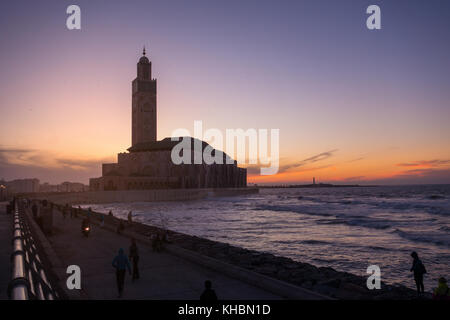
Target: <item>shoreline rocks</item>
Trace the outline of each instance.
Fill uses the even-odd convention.
[[[398,284],[389,285],[383,282],[380,290],[369,290],[366,286],[367,278],[344,272],[337,271],[330,267],[317,267],[311,264],[296,261],[290,258],[278,256],[265,252],[261,252],[235,246],[229,244],[189,235],[178,232],[167,230],[168,236],[172,243],[185,249],[193,251],[203,255],[271,277],[338,299],[353,300],[406,300],[417,299],[417,291]],[[155,226],[147,225],[134,221],[132,226],[126,226],[136,232],[146,236],[165,231]],[[105,223],[111,223],[118,225],[121,219],[92,211],[93,216],[104,215]],[[429,299],[431,294],[425,294],[422,299]]]
[[[197,252],[206,256],[274,278],[323,294],[339,299],[378,300],[383,299],[404,300],[417,299],[416,291],[401,285],[389,285],[382,282],[382,288],[378,290],[369,290],[366,286],[367,278],[344,272],[340,272],[330,267],[320,267],[264,252],[260,252],[238,247],[228,244],[168,230],[168,234],[173,243],[185,249]],[[163,231],[157,227],[140,224],[140,226],[134,226],[135,231],[145,233]]]

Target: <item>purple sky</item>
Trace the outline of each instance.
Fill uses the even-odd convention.
[[[118,153],[129,147],[131,139],[131,84],[142,46],[146,45],[153,67],[153,76],[158,79],[158,139],[169,136],[175,128],[193,129],[193,120],[202,120],[206,128],[279,128],[281,164],[286,170],[273,177],[254,177],[254,182],[304,182],[317,175],[323,181],[352,181],[378,183],[449,183],[450,153],[450,58],[450,1],[362,1],[196,1],[42,1],[34,2],[17,0],[0,2],[0,179],[34,177],[54,183],[69,180],[87,183],[89,177],[100,176],[102,161],[113,161]],[[65,27],[66,9],[71,3],[81,6],[81,31],[70,31]],[[375,3],[381,7],[382,30],[371,31],[366,28],[366,7]],[[303,160],[331,151],[336,150],[314,164]],[[412,168],[404,163],[416,163]]]

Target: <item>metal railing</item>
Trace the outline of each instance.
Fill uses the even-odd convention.
[[[24,209],[19,210],[19,204],[17,200],[14,205],[14,213],[13,250],[11,257],[12,267],[12,271],[11,280],[8,289],[9,298],[12,300],[51,300],[58,299],[59,295],[52,287],[47,277],[41,258],[38,253],[30,228],[23,213],[18,213]]]

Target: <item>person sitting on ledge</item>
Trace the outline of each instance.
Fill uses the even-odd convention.
[[[201,301],[212,302],[212,301],[216,301],[218,300],[217,296],[215,292],[212,288],[212,284],[210,280],[206,280],[204,284],[205,288],[205,289],[201,295],[200,298]]]
[[[444,277],[440,277],[438,281],[438,287],[434,290],[433,295],[433,299],[436,300],[441,300],[450,301],[450,290],[448,286],[447,287],[447,282],[445,278]]]

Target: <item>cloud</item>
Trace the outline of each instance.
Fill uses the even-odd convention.
[[[334,149],[329,151],[323,152],[294,163],[289,163],[284,165],[280,165],[279,169],[277,174],[283,173],[289,171],[295,171],[293,169],[298,168],[295,170],[296,173],[312,171],[328,168],[334,165],[331,164],[311,167],[307,167],[307,165],[326,160],[333,156],[337,149]],[[246,167],[248,175],[259,175],[261,167],[267,167],[269,166],[253,165],[246,165],[248,166],[243,165],[243,167]],[[283,163],[287,159],[280,159],[280,163]]]
[[[364,176],[352,176],[354,177],[349,177],[342,180],[344,181],[360,181],[364,179],[366,177]]]
[[[280,166],[279,171],[279,173],[285,172],[291,169],[296,168],[303,167],[309,164],[315,163],[317,162],[326,160],[330,158],[334,155],[334,153],[338,151],[338,149],[332,149],[334,150],[327,151],[313,156],[305,159],[298,162],[293,163]],[[326,167],[329,167],[330,165],[326,166],[321,166],[319,167],[300,170],[298,171],[310,171],[315,170],[322,169]]]
[[[49,151],[19,148],[10,148],[0,147],[0,179],[3,178],[9,180],[20,178],[38,178],[43,182],[58,183],[69,180],[71,181],[87,183],[91,177],[96,177],[101,175],[101,164],[107,162],[111,162],[112,157],[96,159],[85,159],[74,157],[60,157],[54,153]]]
[[[406,163],[401,163],[397,164],[397,166],[404,167],[437,167],[450,164],[450,160],[446,160],[437,159],[433,160],[425,160],[412,162]]]
[[[365,157],[362,157],[358,158],[347,161],[347,163],[351,163],[363,160],[365,159]]]
[[[65,168],[70,168],[76,170],[86,170],[101,166],[101,164],[107,162],[111,162],[110,159],[87,159],[89,160],[61,158],[55,160],[60,165]]]
[[[423,168],[421,169],[417,169],[407,170],[396,174],[390,177],[368,181],[369,182],[379,184],[450,184],[450,168]]]

